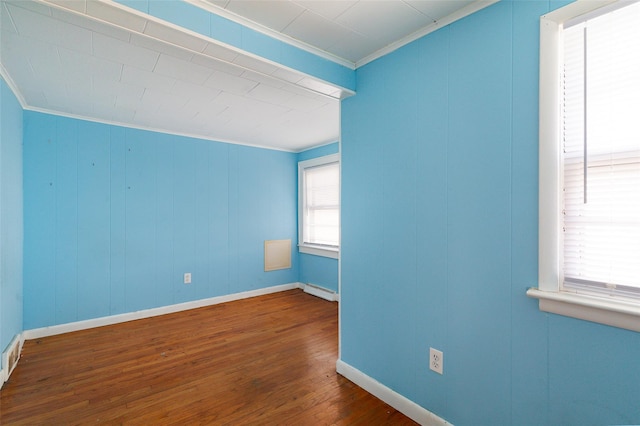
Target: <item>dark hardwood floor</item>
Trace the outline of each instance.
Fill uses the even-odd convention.
[[[0,425],[138,424],[143,425],[184,424],[233,425],[407,425],[415,423],[335,372],[338,349],[337,305],[296,290],[292,290],[173,314],[28,341],[24,345],[22,357],[16,369],[0,393]]]

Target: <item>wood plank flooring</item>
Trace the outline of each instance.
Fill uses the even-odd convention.
[[[414,425],[414,422],[336,373],[335,364],[338,354],[337,305],[296,290],[283,292],[162,316],[39,339],[26,342],[18,366],[0,392],[0,425],[69,425],[102,424],[161,425],[177,424],[188,425]]]

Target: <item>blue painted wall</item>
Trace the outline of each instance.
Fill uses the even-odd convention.
[[[303,161],[320,157],[339,153],[339,142],[333,143],[306,150],[298,153],[297,156],[297,161]]]
[[[303,253],[299,253],[300,269],[300,277],[299,281],[303,283],[310,283],[331,290],[335,292],[339,292],[339,280],[338,276],[339,272],[338,260],[330,258]],[[326,145],[298,153],[297,161],[302,161],[328,155],[339,153],[339,143],[335,143]]]
[[[0,77],[0,353],[10,343],[14,336],[22,332],[23,314],[22,296],[23,292],[23,260],[22,256],[23,242],[23,197],[22,166],[23,115],[22,108],[2,77]]]
[[[351,69],[265,35],[188,3],[181,0],[115,0],[126,6],[155,17],[191,30],[202,35],[209,37],[283,65],[306,73],[350,90],[355,90],[355,71]]]
[[[25,225],[24,329],[30,329],[128,312],[299,281],[297,256],[293,256],[293,268],[264,273],[263,244],[266,239],[297,239],[296,154],[213,142],[89,122],[33,112],[25,112],[24,159]],[[183,284],[184,272],[192,272],[192,284]]]
[[[341,334],[342,360],[456,425],[591,425],[640,423],[640,334],[540,312],[536,301],[526,298],[526,288],[537,285],[538,71],[539,16],[560,5],[541,1],[503,1],[427,36],[357,71],[358,95],[342,102],[342,239]],[[444,376],[428,370],[429,346],[444,351]]]

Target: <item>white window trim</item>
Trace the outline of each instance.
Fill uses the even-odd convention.
[[[303,191],[302,171],[307,168],[336,162],[340,163],[340,154],[332,154],[307,160],[301,161],[298,164],[298,249],[301,254],[302,253],[331,258],[335,259],[339,259],[339,248],[329,247],[305,243],[303,243],[303,225],[302,221],[303,213],[303,203],[302,201],[304,196]]]
[[[560,196],[560,158],[558,154],[558,140],[560,136],[560,117],[559,113],[561,88],[559,39],[563,22],[615,2],[615,0],[594,1],[590,0],[579,0],[564,7],[540,17],[539,140],[539,252],[538,288],[532,288],[527,291],[528,296],[539,300],[539,310],[640,332],[640,304],[617,299],[577,294],[560,291],[560,220],[559,216]]]

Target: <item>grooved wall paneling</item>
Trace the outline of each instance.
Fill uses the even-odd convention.
[[[290,269],[265,273],[263,269],[263,244],[266,239],[296,239],[296,154],[213,142],[83,121],[26,111],[25,116],[25,313],[24,328],[29,329],[134,311],[298,281],[297,256]],[[192,272],[192,284],[183,284],[184,272]]]

